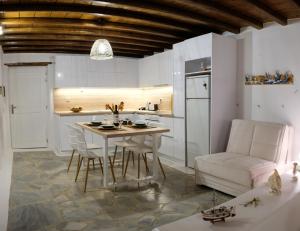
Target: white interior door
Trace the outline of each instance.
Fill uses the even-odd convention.
[[[36,148],[47,147],[47,123],[46,119],[47,103],[46,104],[47,90],[46,86],[47,76],[47,67],[33,66],[24,66],[20,67],[9,67],[9,84],[10,106],[12,148]]]

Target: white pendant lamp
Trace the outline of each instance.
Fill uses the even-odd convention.
[[[104,39],[99,39],[95,41],[91,49],[90,54],[90,58],[96,60],[101,60],[112,59],[113,57],[113,51],[111,46],[108,40]]]

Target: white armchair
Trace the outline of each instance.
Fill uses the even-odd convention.
[[[226,152],[202,156],[195,157],[195,168],[196,184],[208,186],[232,195],[236,196],[264,183],[271,174],[275,168],[283,170],[290,161],[290,143],[292,139],[293,129],[286,125],[274,123],[263,122],[244,120],[233,120],[228,144]]]

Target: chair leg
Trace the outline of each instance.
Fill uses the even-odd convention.
[[[124,172],[124,167],[125,153],[125,147],[123,147],[122,152],[122,176]]]
[[[139,152],[138,157],[138,187],[140,190],[139,178],[140,180],[140,155],[141,155]]]
[[[116,181],[114,171],[114,165],[112,159],[111,161],[111,157],[109,157],[109,159],[111,170],[112,175],[113,179],[114,184]]]
[[[92,159],[93,169],[94,171],[95,169],[95,164],[94,159]]]
[[[89,168],[89,164],[91,159],[89,157],[88,159],[87,167],[86,171],[85,184],[84,188],[84,192],[86,192],[88,178]]]
[[[142,154],[138,154],[138,179],[140,179],[140,155]]]
[[[134,158],[134,153],[132,151],[132,162],[134,167],[134,161],[135,163]]]
[[[127,158],[127,160],[124,172],[123,177],[125,177],[127,172],[128,165],[130,158],[131,152],[129,151]]]
[[[73,149],[69,162],[67,170],[68,173],[72,162],[75,151],[75,149]]]
[[[166,178],[165,171],[164,170],[159,157],[156,158],[158,158],[158,162],[159,164],[164,177],[165,180]]]
[[[147,175],[149,172],[150,172],[148,166],[147,162],[147,158],[146,154],[147,153],[143,154],[142,155],[145,165]]]
[[[117,150],[118,146],[116,144],[113,158],[113,165],[115,162],[116,157],[117,153]]]
[[[77,170],[75,180],[76,183],[77,181],[77,180],[81,166],[82,165],[83,157],[82,158],[79,154],[78,163]]]
[[[103,173],[103,168],[101,158],[99,158],[100,170],[101,168],[102,175]]]

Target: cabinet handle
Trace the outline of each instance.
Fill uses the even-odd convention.
[[[12,103],[11,108],[11,113],[14,114],[14,110],[16,109],[16,105],[15,107]]]
[[[207,91],[207,83],[204,83],[203,86]]]

